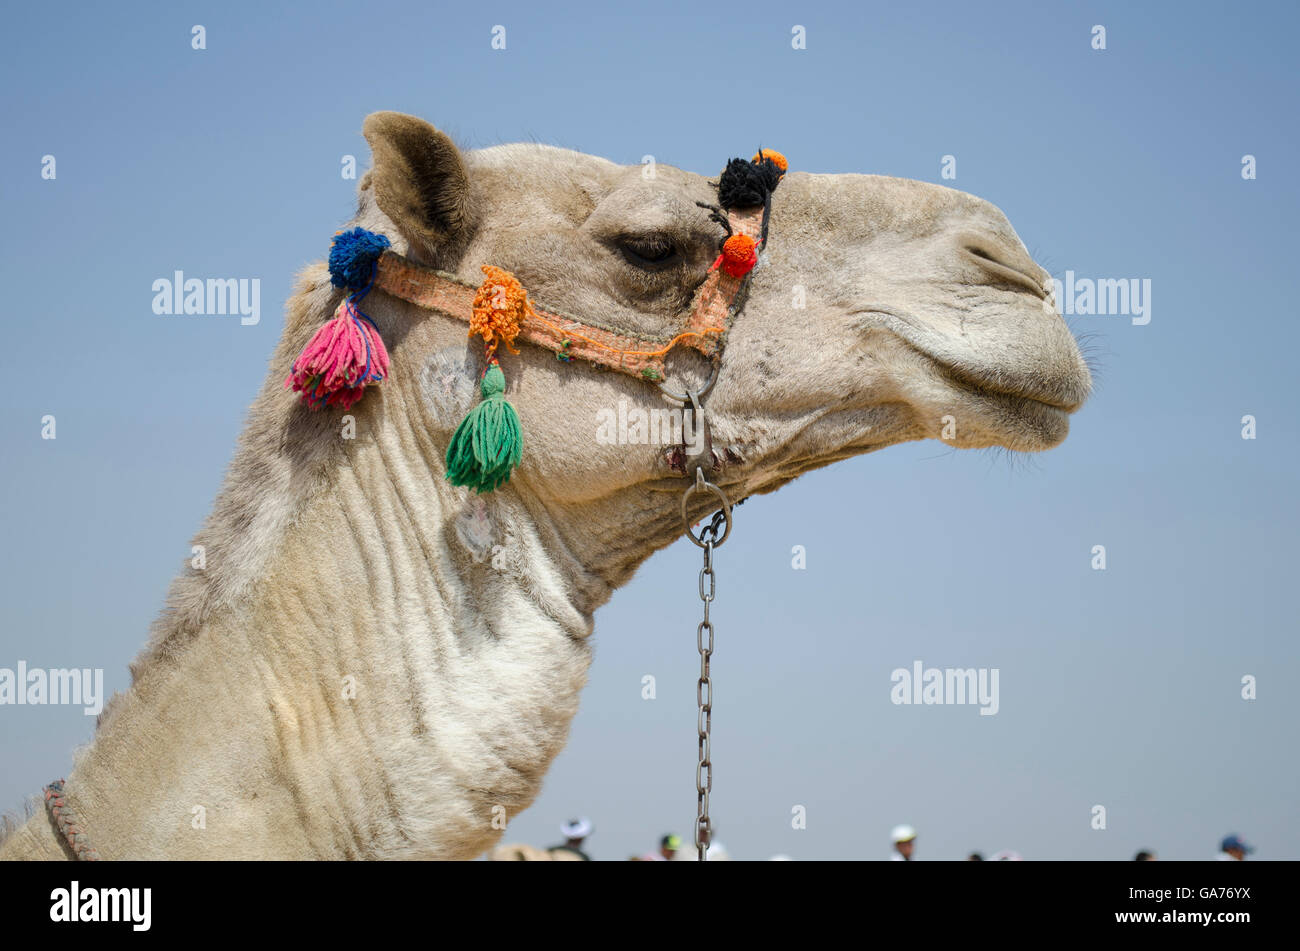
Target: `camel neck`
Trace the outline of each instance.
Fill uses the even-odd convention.
[[[471,858],[492,845],[509,819],[533,801],[549,763],[564,745],[590,661],[591,616],[571,601],[569,574],[518,492],[480,500],[446,484],[439,472],[418,464],[420,435],[410,427],[358,413],[358,436],[271,551],[240,601],[215,612],[195,631],[148,656],[129,692],[113,701],[93,742],[68,778],[69,795],[102,858]]]

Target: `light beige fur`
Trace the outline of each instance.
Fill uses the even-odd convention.
[[[345,438],[342,412],[309,412],[282,385],[293,359],[341,298],[321,264],[306,269],[220,497],[195,543],[207,546],[207,568],[179,576],[126,693],[114,697],[68,778],[68,796],[103,858],[473,858],[497,843],[505,820],[529,806],[566,738],[591,659],[592,615],[650,554],[679,538],[682,477],[668,466],[663,446],[598,443],[596,414],[623,401],[647,409],[670,406],[649,383],[575,363],[526,345],[502,361],[525,434],[524,462],[506,487],[482,498],[445,482],[442,462],[451,431],[475,401],[482,343],[467,340],[465,324],[374,292],[364,302],[393,354],[392,376],[354,407],[355,438]],[[986,201],[935,185],[875,176],[790,172],[775,195],[770,237],[706,406],[724,468],[714,477],[734,499],[774,490],[807,470],[903,441],[939,437],[950,415],[949,445],[1035,451],[1059,444],[1090,388],[1089,372],[1061,318],[1044,301],[1048,282],[1002,214]],[[681,326],[722,234],[696,202],[717,200],[706,177],[659,165],[655,177],[585,154],[539,145],[510,145],[463,153],[421,119],[380,112],[364,126],[374,154],[353,223],[388,234],[397,250],[477,284],[484,262],[512,270],[541,304],[634,332],[663,333]],[[42,810],[0,844],[0,856],[61,858],[65,854]],[[677,260],[650,270],[627,255],[651,233],[676,248]],[[707,368],[696,354],[669,360],[675,387],[701,380]]]

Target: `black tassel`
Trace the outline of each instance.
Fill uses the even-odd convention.
[[[757,164],[740,158],[733,158],[728,163],[719,180],[719,203],[724,208],[747,208],[764,206],[779,182],[781,172],[768,158]]]

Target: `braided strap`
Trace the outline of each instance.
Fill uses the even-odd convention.
[[[85,833],[82,829],[78,818],[67,802],[64,791],[65,781],[60,779],[43,788],[45,804],[58,830],[71,850],[75,859],[82,861],[99,861],[100,857],[96,849],[91,846]]]

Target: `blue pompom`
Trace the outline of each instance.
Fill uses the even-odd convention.
[[[373,266],[383,251],[391,246],[386,236],[358,228],[336,234],[329,255],[329,269],[333,285],[342,288],[361,288],[369,284],[373,273]]]

